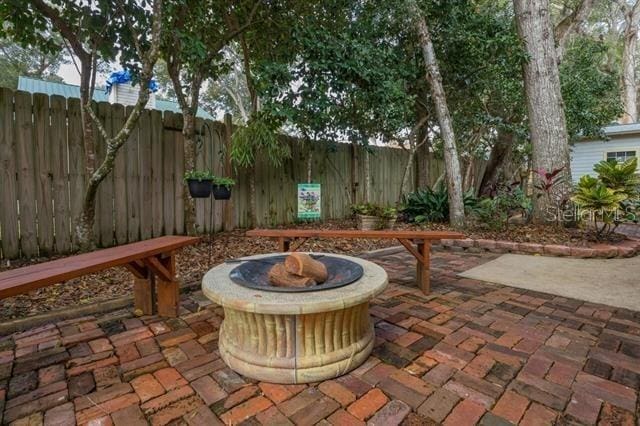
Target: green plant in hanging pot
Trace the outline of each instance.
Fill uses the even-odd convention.
[[[213,176],[212,189],[215,200],[226,200],[230,199],[231,195],[231,187],[236,183],[234,179],[227,177],[221,177]]]
[[[185,172],[184,179],[187,183],[191,197],[196,198],[207,198],[211,196],[212,184],[214,177],[210,171],[206,170],[193,170]]]

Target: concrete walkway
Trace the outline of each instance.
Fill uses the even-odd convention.
[[[415,259],[404,250],[376,252],[368,257],[389,271],[391,286],[371,304],[371,312],[376,332],[376,345],[370,358],[359,368],[337,379],[309,385],[278,385],[250,380],[229,370],[219,356],[217,338],[224,311],[197,292],[182,297],[180,318],[169,319],[152,316],[134,318],[129,311],[75,318],[0,337],[0,423],[20,425],[216,425],[223,424],[262,425],[446,425],[569,425],[580,424],[635,425],[638,420],[640,379],[640,313],[537,292],[461,278],[456,274],[494,259],[496,255],[444,252],[432,254],[432,294],[426,296],[414,287]]]
[[[582,259],[506,254],[494,260],[462,273],[463,277],[567,297],[618,307],[636,310],[640,310],[640,256],[626,259]]]

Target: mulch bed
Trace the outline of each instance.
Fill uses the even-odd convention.
[[[92,303],[132,294],[132,276],[125,268],[112,268],[107,270],[44,288],[22,295],[0,301],[0,321],[29,316],[67,307]],[[183,249],[177,256],[178,275],[183,281],[190,282],[194,281],[199,282],[204,273],[214,266],[226,260],[238,257],[277,251],[277,246],[274,241],[266,238],[246,238],[242,230],[215,234],[212,244],[206,239],[200,244]],[[525,225],[511,227],[505,231],[469,230],[464,232],[469,238],[478,239],[508,240],[515,242],[532,242],[546,244],[558,244],[574,246],[585,246],[589,244],[589,238],[584,231],[545,226]],[[353,254],[398,245],[394,240],[387,240],[349,239],[351,240],[308,240],[300,249],[309,251]],[[299,228],[354,229],[356,224],[350,220],[323,222],[322,224],[306,223],[286,226]],[[50,260],[56,257],[4,262],[0,267],[0,271],[16,268]],[[416,229],[451,230],[446,225],[434,224],[419,227],[411,224],[398,223],[396,229]],[[625,238],[616,234],[615,239]]]

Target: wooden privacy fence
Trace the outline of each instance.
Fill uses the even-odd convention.
[[[86,180],[79,100],[0,88],[0,245],[2,258],[29,257],[69,252],[76,249],[73,239],[73,222],[81,210]],[[169,234],[184,234],[184,143],[181,132],[182,116],[177,113],[145,110],[131,136],[118,153],[114,170],[99,187],[97,196],[95,234],[98,245],[105,247]],[[261,160],[256,164],[257,214],[259,225],[266,226],[295,221],[297,209],[297,183],[307,181],[307,159],[312,156],[312,181],[322,184],[322,211],[324,219],[342,218],[349,214],[355,187],[356,200],[362,200],[365,182],[363,152],[360,148],[354,155],[360,160],[354,163],[353,148],[347,144],[316,143],[306,144],[288,137],[292,154],[279,169]],[[371,196],[373,202],[394,204],[398,197],[407,154],[400,149],[374,147],[370,155]],[[201,232],[248,226],[249,196],[247,173],[238,170],[235,177],[239,183],[232,189],[232,224],[223,222],[223,201],[197,200],[197,224]],[[220,176],[224,167],[225,141],[232,132],[223,123],[198,119],[196,125],[199,150],[197,168],[208,168]],[[96,105],[97,114],[110,135],[119,130],[131,108],[116,104],[100,103]],[[105,154],[105,142],[96,130],[96,161],[101,162]],[[432,160],[433,175],[442,169],[441,163]],[[415,180],[412,169],[411,187]]]

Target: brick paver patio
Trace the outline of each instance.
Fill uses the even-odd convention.
[[[219,423],[257,425],[320,424],[351,425],[438,424],[452,425],[553,424],[637,424],[640,381],[640,313],[457,278],[454,274],[486,261],[493,256],[440,252],[433,254],[433,295],[425,296],[412,287],[413,258],[402,251],[370,254],[370,258],[386,267],[393,284],[372,306],[378,345],[365,365],[338,379],[311,385],[277,385],[250,381],[227,369],[217,354],[217,331],[222,319],[222,309],[212,305],[198,292],[184,299],[181,318],[168,320],[152,317],[135,318],[123,311],[98,318],[84,317],[51,324],[0,339],[0,418],[4,423],[62,425],[82,424],[103,425],[173,424],[214,425]]]

